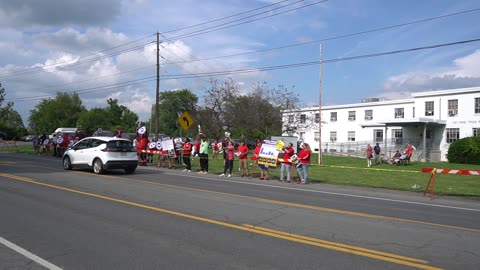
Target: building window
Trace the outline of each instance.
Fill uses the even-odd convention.
[[[404,108],[395,108],[395,118],[404,118]]]
[[[288,115],[288,123],[290,124],[294,122],[294,116],[292,115]]]
[[[480,136],[480,128],[473,128],[472,135],[476,137],[476,136]]]
[[[383,130],[381,129],[376,129],[373,131],[374,135],[374,142],[382,142],[383,140]]]
[[[335,131],[331,131],[330,134],[330,141],[332,142],[336,142],[337,140],[337,132]]]
[[[398,144],[402,144],[403,133],[402,129],[392,129],[392,142]]]
[[[448,115],[449,117],[453,117],[458,115],[458,99],[454,99],[456,100],[448,100]]]
[[[411,108],[413,109],[412,112],[412,117],[415,118],[415,107]]]
[[[365,120],[372,120],[373,118],[373,110],[365,110]]]
[[[429,102],[425,102],[425,116],[433,116],[434,114],[434,102],[432,101],[427,101]]]
[[[348,131],[348,141],[355,141],[355,131]]]
[[[315,132],[314,135],[314,141],[317,142],[319,141],[319,137],[320,133],[319,132]]]
[[[337,121],[337,112],[331,112],[330,115],[330,121],[334,122]]]
[[[301,114],[300,117],[300,123],[306,123],[306,115],[305,114]]]
[[[315,123],[319,123],[320,121],[320,113],[316,113],[315,116]]]
[[[475,98],[475,105],[474,103],[475,110],[475,114],[480,114],[480,98]]]
[[[348,114],[348,120],[351,121],[355,121],[356,119],[356,112],[354,111],[349,111]]]
[[[455,142],[455,141],[459,139],[459,128],[447,128],[446,131],[446,142],[449,143]]]
[[[302,140],[304,140],[305,132],[301,132],[299,133],[300,137],[299,139]]]

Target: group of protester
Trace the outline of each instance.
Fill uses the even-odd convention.
[[[383,163],[381,148],[380,149],[379,143],[375,143],[377,144],[372,148],[370,144],[367,144],[367,147],[365,151],[365,155],[367,160],[367,167],[371,167],[372,165],[372,158],[376,159],[375,160],[375,164],[378,165]],[[397,149],[393,157],[387,161],[385,161],[389,164],[397,164],[406,163],[410,162],[410,159],[413,153],[414,147],[410,144],[408,144],[404,152],[402,153]]]
[[[34,151],[34,154],[39,155],[48,155],[52,154],[53,157],[61,158],[68,147],[76,143],[80,138],[81,140],[82,135],[77,133],[73,134],[63,133],[56,134],[53,138],[48,137],[45,133],[41,135],[34,135],[32,139],[32,143]]]

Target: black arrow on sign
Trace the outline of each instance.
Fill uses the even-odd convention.
[[[189,127],[190,126],[189,121],[187,117],[183,117],[183,121],[186,122],[186,126]]]

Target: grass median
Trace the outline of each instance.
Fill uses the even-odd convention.
[[[322,157],[322,165],[317,165],[318,155],[313,153],[312,158],[312,163],[309,169],[309,181],[316,183],[324,183],[340,185],[357,186],[419,192],[423,192],[431,175],[420,171],[424,167],[476,170],[480,170],[480,165],[457,164],[444,162],[412,162],[407,165],[394,165],[388,164],[374,165],[368,169],[366,160],[361,158],[334,156],[327,155]],[[468,175],[444,174],[436,174],[436,180],[435,193],[439,194],[450,195],[476,197],[480,197],[480,176]],[[209,156],[209,174],[213,174],[218,175],[223,173],[223,160],[221,155],[218,159],[213,159],[211,153]],[[29,154],[33,154],[33,150],[31,146],[17,146],[16,148],[6,149],[1,149],[0,151],[5,151]],[[280,168],[279,168],[269,170],[270,177],[274,180],[279,180]],[[192,172],[200,171],[199,159],[195,158],[192,162]],[[233,176],[239,176],[238,160],[234,160]],[[258,177],[259,173],[258,168],[255,168],[255,173],[254,177]],[[255,167],[249,159],[250,168]],[[156,164],[156,156],[153,163]]]

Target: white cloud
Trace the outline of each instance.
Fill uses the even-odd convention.
[[[445,67],[440,67],[430,72],[424,71],[410,72],[393,76],[387,79],[383,86],[385,92],[384,96],[391,98],[399,97],[399,95],[404,96],[411,92],[460,88],[479,86],[480,84],[480,49],[468,55],[454,60],[451,66]]]

